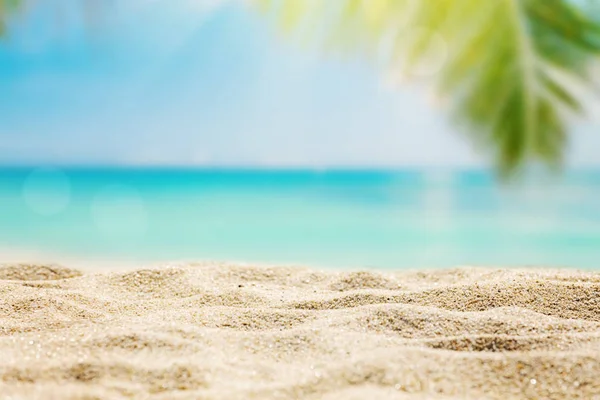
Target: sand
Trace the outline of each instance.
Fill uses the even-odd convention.
[[[0,267],[0,399],[475,399],[600,399],[600,273],[548,270],[502,270],[467,268],[442,271],[389,273],[328,271],[221,264],[197,263],[115,272],[87,272],[54,265],[9,264]]]

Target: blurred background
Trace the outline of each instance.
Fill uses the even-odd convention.
[[[172,260],[219,260],[362,268],[415,268],[465,265],[597,268],[600,264],[600,151],[597,86],[600,27],[595,1],[514,0],[510,1],[312,0],[0,0],[0,254],[34,254],[43,256],[142,262]]]

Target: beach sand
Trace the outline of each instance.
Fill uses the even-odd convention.
[[[326,271],[296,268],[199,263],[177,264],[120,272],[89,272],[43,264],[8,264],[0,267],[0,398],[21,399],[380,399],[575,399],[600,399],[600,273],[547,270],[503,270],[468,268],[440,271],[390,273]]]

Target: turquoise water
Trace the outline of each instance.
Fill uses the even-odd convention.
[[[0,248],[91,258],[154,261],[200,259],[299,264],[340,267],[412,268],[466,265],[506,266],[529,265],[590,268],[600,267],[600,172],[573,172],[554,179],[538,179],[516,185],[504,186],[497,183],[490,174],[482,171],[443,172],[404,171],[268,171],[159,169],[60,169],[0,168]]]

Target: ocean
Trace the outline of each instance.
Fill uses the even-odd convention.
[[[0,249],[92,259],[150,262],[194,260],[214,260],[344,268],[412,269],[464,266],[534,266],[594,269],[600,267],[600,171],[569,171],[559,176],[534,178],[502,185],[491,173],[481,170],[442,171],[408,170],[263,170],[148,168],[44,168],[0,168]]]

